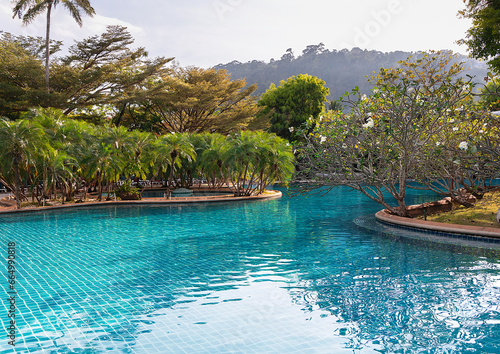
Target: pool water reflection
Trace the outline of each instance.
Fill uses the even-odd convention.
[[[467,349],[479,352],[500,352],[500,263],[497,257],[484,257],[473,252],[460,253],[427,243],[408,242],[357,226],[353,219],[376,212],[380,207],[357,193],[339,187],[323,197],[315,196],[212,205],[99,207],[0,217],[1,240],[5,250],[8,242],[15,241],[17,254],[18,330],[16,350],[23,352],[101,352],[108,351],[137,353],[168,352],[327,352],[331,353],[408,352],[462,352]],[[6,305],[3,301],[2,326],[7,329]],[[409,197],[422,201],[436,199],[433,195]],[[0,350],[7,351],[11,348],[5,339],[0,344]],[[7,280],[5,270],[0,285],[7,292]]]

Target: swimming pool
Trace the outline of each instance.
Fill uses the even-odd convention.
[[[211,205],[127,206],[87,208],[0,217],[0,224],[3,259],[7,258],[7,243],[16,242],[16,352],[205,353],[319,352],[338,353],[404,352],[500,352],[500,263],[498,257],[485,257],[469,252],[457,252],[425,242],[417,244],[359,227],[353,220],[375,213],[380,207],[357,193],[340,187],[323,197],[315,196]],[[1,317],[3,329],[7,333],[9,302],[2,301]],[[0,283],[4,293],[9,292],[6,265]],[[12,350],[5,335],[1,335],[0,352]],[[412,198],[419,202],[436,199],[428,195]]]
[[[193,190],[193,194],[191,195],[186,195],[189,196],[197,197],[204,196],[217,196],[228,195],[232,195],[234,194],[230,191],[226,191],[208,190]],[[144,198],[165,198],[165,190],[145,190],[141,192],[141,196]]]

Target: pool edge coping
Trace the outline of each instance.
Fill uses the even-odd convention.
[[[448,224],[431,221],[402,217],[390,214],[385,210],[380,210],[375,215],[376,219],[382,222],[408,227],[415,229],[425,230],[444,233],[458,234],[483,237],[487,238],[500,239],[500,229],[497,229],[489,227],[471,226],[467,225],[452,224]]]
[[[124,201],[120,200],[116,200],[95,202],[89,202],[65,204],[52,206],[36,207],[17,209],[14,207],[7,207],[7,210],[0,210],[0,215],[7,214],[22,213],[39,212],[49,210],[54,210],[72,208],[102,206],[125,205],[146,205],[197,204],[224,202],[233,202],[253,200],[274,199],[282,198],[282,191],[268,190],[270,192],[263,195],[236,197],[232,196],[202,197],[172,197],[181,199],[145,198],[141,200],[128,200]]]

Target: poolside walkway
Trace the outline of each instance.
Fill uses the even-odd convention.
[[[391,224],[417,229],[421,229],[436,232],[465,235],[485,237],[487,238],[500,239],[500,229],[489,227],[483,227],[453,224],[435,222],[397,216],[389,213],[384,210],[381,210],[374,215],[379,221]]]
[[[279,191],[268,190],[267,193],[261,195],[242,197],[235,197],[232,195],[210,196],[188,197],[172,197],[171,199],[159,198],[144,198],[140,200],[120,201],[122,200],[98,201],[94,201],[78,203],[70,203],[41,207],[25,207],[21,209],[16,208],[15,202],[9,202],[10,206],[4,206],[0,205],[0,214],[11,213],[40,211],[70,208],[109,205],[158,205],[181,204],[204,203],[231,202],[246,201],[255,200],[274,199],[282,197],[282,193]],[[9,195],[9,194],[2,193],[0,196],[0,200]]]

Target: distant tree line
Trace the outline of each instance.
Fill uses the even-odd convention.
[[[325,48],[324,43],[319,44],[307,46],[300,55],[296,56],[290,47],[279,60],[272,59],[267,63],[263,61],[255,60],[244,63],[236,61],[215,66],[214,68],[227,70],[233,79],[245,79],[247,83],[252,84],[256,83],[258,87],[255,93],[260,96],[272,84],[276,84],[294,75],[307,74],[318,77],[325,82],[330,91],[329,100],[335,100],[358,85],[360,92],[368,94],[374,86],[365,79],[382,68],[397,67],[399,62],[410,56],[424,55],[424,53],[418,53],[399,51],[386,53],[373,50],[362,50],[358,48],[337,50],[329,50]],[[460,75],[475,77],[475,82],[481,82],[488,72],[486,65],[464,55],[459,55],[453,61],[458,62],[464,62],[465,71]]]

